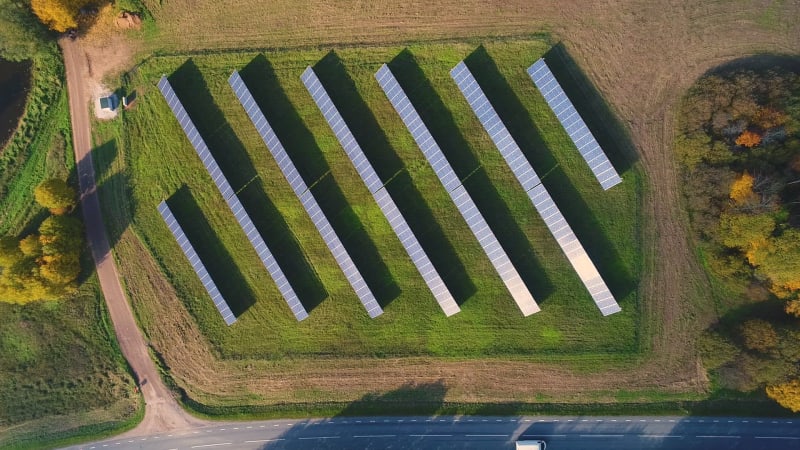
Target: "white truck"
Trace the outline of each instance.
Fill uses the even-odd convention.
[[[521,440],[516,442],[516,450],[545,450],[546,446],[545,442],[541,440]]]

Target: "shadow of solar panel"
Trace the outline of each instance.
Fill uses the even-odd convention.
[[[191,244],[177,221],[165,201],[162,201],[157,208],[163,219],[198,277],[203,285],[226,324],[230,325],[236,322],[236,318],[214,282]]]
[[[277,163],[281,171],[310,217],[329,249],[371,318],[378,317],[383,311],[332,227],[294,165],[277,136],[263,114],[238,72],[234,71],[228,80],[231,87]]]
[[[389,68],[385,64],[376,72],[375,77],[422,152],[432,167],[461,214],[514,299],[525,317],[540,310],[538,306],[505,252],[455,173],[446,158]]]
[[[604,190],[611,188],[623,181],[617,172],[558,82],[543,59],[539,59],[527,69],[527,72],[562,125]]]
[[[308,67],[302,75],[301,79],[317,105],[367,187],[425,282],[447,317],[460,311],[459,307],[414,234],[387,191],[383,188],[383,184],[372,166],[369,162],[311,67]]]
[[[612,314],[621,310],[607,286],[583,247],[566,221],[530,164],[490,103],[463,60],[449,73],[457,85],[512,172],[518,180],[536,209],[590,294],[603,315]]]
[[[162,76],[157,85],[161,92],[204,165],[219,191],[265,267],[271,276],[295,317],[299,321],[307,318],[308,314],[258,231],[219,167],[208,148],[177,97],[166,76]]]

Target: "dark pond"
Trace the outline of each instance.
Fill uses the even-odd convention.
[[[19,118],[24,111],[26,96],[30,86],[30,62],[11,62],[0,59],[0,148],[4,147],[8,138],[9,138],[17,126]]]

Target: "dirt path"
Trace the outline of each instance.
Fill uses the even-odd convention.
[[[79,42],[64,38],[60,40],[65,64],[71,121],[80,192],[81,203],[87,235],[102,290],[121,350],[140,383],[146,406],[145,417],[141,424],[125,435],[141,435],[188,428],[205,423],[192,417],[182,410],[162,381],[149,353],[148,348],[140,331],[119,280],[119,276],[106,234],[100,209],[91,154],[91,126],[88,107],[90,99],[87,93],[88,71],[87,58]]]

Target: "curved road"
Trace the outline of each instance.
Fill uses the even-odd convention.
[[[91,124],[89,114],[90,98],[86,90],[88,75],[87,59],[78,40],[63,38],[58,42],[62,50],[65,64],[71,122],[80,193],[80,198],[86,232],[102,290],[122,353],[139,381],[146,405],[145,417],[141,424],[125,435],[130,436],[184,429],[200,426],[206,423],[192,417],[182,410],[163,383],[149,354],[148,349],[123,290],[105,231],[96,186],[92,159]]]
[[[139,437],[132,439],[118,438],[73,448],[77,449],[100,450],[104,448],[135,449],[211,449],[312,448],[316,449],[369,448],[426,449],[443,448],[466,449],[513,449],[517,439],[541,439],[546,441],[548,450],[697,449],[709,450],[726,449],[748,449],[779,450],[800,448],[800,420],[751,418],[688,417],[491,417],[465,416],[461,417],[364,417],[305,420],[283,420],[218,424],[188,431]]]

